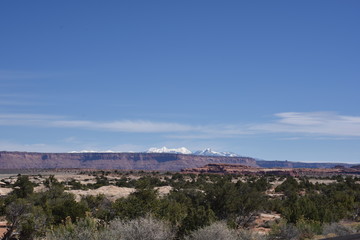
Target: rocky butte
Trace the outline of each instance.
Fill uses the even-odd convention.
[[[195,168],[203,166],[210,163],[218,163],[239,164],[256,167],[257,165],[255,159],[248,157],[207,156],[187,154],[165,153],[94,153],[90,152],[82,153],[46,153],[24,152],[14,152],[2,151],[0,154],[0,169],[33,169],[56,168],[75,168],[98,169],[150,170],[163,171],[179,171],[185,168]]]

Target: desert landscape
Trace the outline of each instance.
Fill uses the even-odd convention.
[[[65,1],[38,0],[34,1],[2,0],[0,7],[0,240],[316,240],[320,239],[349,240],[360,239],[360,73],[360,0],[289,1],[285,0],[229,1],[209,0]]]
[[[248,193],[240,198],[246,197],[242,201],[254,194],[252,203],[237,213],[238,218],[232,219],[231,215],[226,216],[227,221],[234,221],[237,230],[231,234],[246,234],[253,239],[276,239],[283,234],[290,234],[302,238],[303,234],[314,239],[319,239],[356,233],[360,228],[357,224],[357,215],[350,209],[342,213],[340,218],[333,216],[328,219],[316,220],[320,215],[313,220],[303,222],[304,226],[290,224],[292,216],[275,206],[279,203],[291,208],[296,206],[287,205],[287,199],[293,194],[300,196],[299,200],[318,195],[320,191],[337,186],[341,186],[349,180],[353,186],[360,186],[360,180],[356,171],[351,172],[343,168],[327,169],[281,169],[277,168],[273,170],[234,164],[210,164],[202,168],[186,169],[180,172],[129,171],[82,169],[24,169],[13,172],[4,173],[0,175],[0,199],[3,205],[3,215],[0,228],[5,239],[7,233],[22,229],[23,219],[13,225],[10,211],[12,204],[7,203],[7,199],[13,199],[20,195],[29,201],[36,196],[51,195],[53,191],[58,192],[56,198],[71,197],[72,203],[89,212],[88,218],[112,222],[115,216],[126,219],[126,214],[139,214],[136,209],[130,210],[135,207],[138,201],[155,201],[154,204],[162,204],[180,193],[188,197],[194,194],[207,198],[211,195],[224,194],[221,200],[226,202],[232,188],[239,188]],[[178,222],[175,227],[178,236],[187,235],[182,228],[186,226],[185,222]],[[153,216],[165,210],[164,206],[156,210],[156,205],[145,207]],[[210,212],[225,211],[216,209],[221,206],[219,202],[215,202]],[[177,219],[180,213],[174,213],[172,217],[166,217],[171,221]],[[213,217],[209,215],[197,224],[203,225],[202,221],[208,221]],[[301,229],[306,226],[312,228],[318,227],[317,231]],[[34,229],[33,236],[41,233],[40,229]],[[190,213],[186,213],[184,220],[189,221]],[[122,209],[123,203],[129,206],[124,209],[119,212],[118,208]],[[301,219],[306,214],[311,214],[305,212],[297,216]],[[52,239],[50,231],[45,235]],[[295,228],[291,230],[285,230],[291,226]],[[228,231],[222,226],[223,231]],[[55,218],[57,213],[53,212]]]

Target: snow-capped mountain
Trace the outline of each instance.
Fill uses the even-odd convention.
[[[164,147],[160,148],[151,148],[146,151],[148,153],[167,153],[184,154],[192,154],[192,152],[186,148],[184,147],[172,149]]]
[[[212,156],[220,156],[233,157],[237,157],[241,156],[237,154],[232,152],[218,152],[214,151],[209,148],[199,151],[194,152],[194,155]]]
[[[213,151],[212,149],[208,148],[201,150],[193,152],[184,147],[178,148],[168,148],[164,146],[165,147],[159,148],[151,148],[146,151],[146,153],[163,153],[184,154],[189,154],[205,156],[218,156],[235,157],[239,157],[241,156],[237,154],[232,152],[221,152]],[[72,151],[68,153],[118,153],[118,152],[110,150],[103,151],[89,150],[84,150],[80,151]]]
[[[150,153],[166,153],[185,154],[189,154],[207,156],[219,156],[234,157],[238,157],[241,156],[237,154],[232,152],[218,152],[214,151],[209,148],[206,148],[206,149],[194,152],[192,152],[186,148],[184,147],[171,149],[169,148],[164,147],[160,148],[151,148],[145,152]]]

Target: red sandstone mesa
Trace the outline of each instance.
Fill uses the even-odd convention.
[[[194,168],[203,166],[210,163],[233,163],[251,166],[257,166],[255,159],[247,157],[231,157],[205,156],[178,154],[156,153],[41,153],[19,152],[0,152],[0,169],[19,169],[54,168],[78,168],[101,169],[126,169],[143,170],[174,171],[178,171],[184,168]]]

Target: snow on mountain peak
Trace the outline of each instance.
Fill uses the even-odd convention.
[[[184,154],[192,154],[192,152],[186,148],[185,147],[170,149],[172,148],[166,148],[165,146],[161,148],[151,148],[146,151],[148,153],[167,153]]]
[[[204,156],[216,156],[235,157],[239,157],[241,156],[237,154],[232,152],[219,152],[215,151],[210,148],[206,148],[206,149],[193,152],[184,147],[176,148],[168,148],[164,146],[165,147],[159,148],[151,148],[146,151],[146,153],[163,153],[184,154],[190,154]],[[103,151],[89,150],[84,150],[80,151],[72,151],[68,153],[118,153],[118,152],[110,150]]]
[[[199,151],[197,151],[193,154],[197,155],[210,156],[219,156],[234,157],[238,157],[239,155],[235,153],[231,152],[218,152],[214,151],[209,148],[206,148],[206,149]]]
[[[241,156],[237,154],[232,152],[220,152],[214,151],[210,148],[206,148],[206,149],[194,152],[194,153],[184,147],[171,149],[164,146],[165,147],[159,148],[151,148],[146,151],[148,153],[166,153],[185,154],[190,154],[206,156],[219,156],[234,157],[238,157]]]

